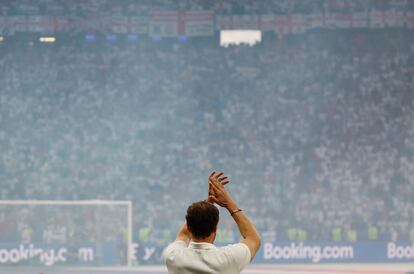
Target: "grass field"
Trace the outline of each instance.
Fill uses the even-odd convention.
[[[367,264],[325,265],[250,265],[241,273],[246,274],[330,274],[328,273],[337,274],[399,274],[414,273],[414,263],[412,264]],[[0,268],[0,273],[3,274],[110,274],[168,274],[164,266],[150,266],[148,267],[116,268],[41,268]]]

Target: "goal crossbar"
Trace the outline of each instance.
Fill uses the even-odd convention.
[[[132,205],[132,201],[127,201],[101,200],[0,200],[0,204],[15,205],[36,205],[34,204],[43,205],[110,205],[121,205],[128,206]]]

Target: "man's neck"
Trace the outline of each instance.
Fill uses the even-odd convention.
[[[203,242],[204,242],[208,243],[213,244],[215,239],[215,235],[213,234],[208,237],[204,238],[192,238],[191,241],[194,242],[198,243]]]

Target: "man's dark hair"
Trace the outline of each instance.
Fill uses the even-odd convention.
[[[196,238],[205,238],[209,236],[215,229],[218,223],[219,219],[219,211],[213,204],[209,202],[204,200],[205,201],[201,201],[195,202],[190,205],[187,210],[186,218],[187,226],[192,235]]]

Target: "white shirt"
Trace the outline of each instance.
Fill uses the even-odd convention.
[[[240,243],[218,248],[212,244],[204,242],[197,243],[192,241],[188,247],[187,247],[184,241],[179,240],[172,243],[165,249],[164,256],[169,274],[239,274],[245,266],[251,261],[251,254],[248,246],[243,243]]]

